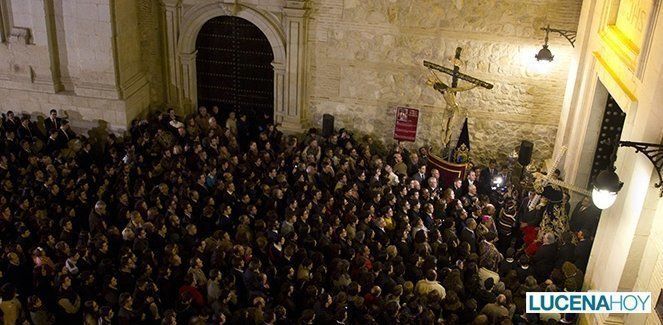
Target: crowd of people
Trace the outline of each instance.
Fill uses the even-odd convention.
[[[497,195],[491,185],[495,175],[510,176],[492,160],[485,168],[474,168],[447,188],[440,185],[440,171],[429,168],[427,148],[410,151],[401,142],[389,148],[367,136],[358,139],[344,129],[324,138],[313,129],[304,134],[286,136],[267,118],[257,121],[231,112],[227,119],[216,106],[209,112],[203,107],[189,117],[180,117],[172,110],[134,121],[124,136],[109,135],[96,139],[74,133],[68,123],[53,110],[39,125],[28,116],[5,112],[0,133],[0,179],[1,308],[3,324],[101,324],[436,324],[535,324],[541,322],[574,322],[573,315],[525,314],[525,293],[532,291],[580,291],[599,212],[585,198],[559,232],[544,227],[555,199],[532,190],[522,198],[515,183]],[[558,205],[569,215],[567,193]]]

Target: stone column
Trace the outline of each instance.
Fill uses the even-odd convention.
[[[163,12],[163,27],[164,51],[163,56],[164,56],[166,88],[166,101],[168,105],[176,106],[180,109],[179,87],[180,83],[179,64],[177,53],[177,42],[179,34],[181,14],[181,0],[161,0]]]
[[[284,19],[286,38],[286,73],[285,78],[286,88],[285,109],[287,111],[283,118],[283,129],[290,131],[298,131],[303,129],[306,112],[306,82],[305,78],[306,60],[306,46],[308,10],[306,7],[307,0],[288,0],[283,11],[285,15]]]
[[[191,112],[196,109],[197,101],[197,84],[196,61],[197,50],[191,53],[180,53],[179,58],[181,62],[181,82],[182,88],[178,98],[180,98],[179,105],[183,110],[185,112]]]
[[[282,123],[287,115],[285,100],[286,95],[285,88],[285,82],[286,68],[284,63],[273,62],[272,64],[274,71],[274,119],[275,123]]]

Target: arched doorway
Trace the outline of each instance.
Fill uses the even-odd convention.
[[[257,26],[245,19],[233,16],[219,16],[206,21],[197,36],[196,43],[196,61],[197,95],[198,105],[210,108],[215,105],[219,106],[223,119],[231,111],[247,114],[248,119],[261,119],[264,115],[268,115],[269,121],[273,120],[274,108],[274,73],[272,64],[274,57],[271,44],[265,35]]]
[[[274,121],[282,124],[282,130],[296,132],[304,130],[307,107],[306,76],[307,48],[305,39],[308,34],[307,22],[309,9],[304,5],[305,1],[286,1],[274,6],[269,6],[269,10],[259,7],[221,3],[217,1],[201,1],[183,10],[181,0],[162,0],[163,10],[166,65],[165,74],[168,81],[166,86],[167,104],[177,108],[184,114],[192,113],[198,105],[197,66],[196,60],[198,53],[196,49],[196,40],[204,24],[210,20],[220,16],[231,16],[243,18],[258,27],[269,41],[274,58],[271,64],[273,68],[273,109]]]

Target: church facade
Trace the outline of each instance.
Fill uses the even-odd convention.
[[[523,140],[532,140],[538,162],[568,147],[562,169],[566,182],[585,188],[592,177],[592,165],[601,136],[606,102],[610,97],[626,115],[621,131],[621,140],[661,143],[663,118],[663,28],[661,0],[566,0],[508,1],[261,0],[0,0],[0,109],[44,115],[52,108],[61,111],[77,128],[91,128],[103,123],[113,130],[124,130],[135,117],[170,106],[182,114],[192,113],[199,104],[198,34],[207,21],[220,16],[234,16],[248,21],[263,33],[271,50],[273,118],[291,132],[320,125],[323,113],[334,114],[337,125],[384,140],[391,140],[396,107],[405,106],[421,109],[416,145],[439,145],[445,118],[443,96],[425,84],[430,72],[421,65],[427,59],[448,66],[457,46],[464,47],[462,71],[495,84],[492,90],[476,89],[462,94],[458,102],[469,118],[473,151],[480,159],[505,157]],[[614,206],[603,212],[585,280],[585,289],[603,291],[650,291],[655,304],[663,285],[663,201],[654,185],[659,179],[649,159],[630,148],[620,148],[615,170],[625,183]],[[539,28],[546,25],[578,31],[575,49],[563,38],[551,36],[550,45],[556,56],[549,70],[538,70],[533,57],[541,46],[544,34]],[[661,324],[654,312],[649,315],[594,315],[583,318],[588,323],[621,324]]]
[[[659,144],[663,135],[663,95],[661,91],[663,87],[663,28],[661,1],[626,1],[597,0],[584,2],[579,27],[578,51],[573,58],[578,68],[570,73],[569,82],[574,90],[567,99],[570,106],[564,107],[557,137],[556,151],[564,145],[569,148],[564,164],[566,180],[584,188],[590,180],[594,150],[606,131],[602,124],[607,98],[611,98],[625,115],[620,140]],[[660,181],[653,165],[643,153],[636,153],[633,148],[620,148],[617,153],[616,172],[624,183],[615,203],[610,209],[603,211],[585,278],[585,289],[599,291],[643,291],[652,293],[652,307],[659,302],[663,281],[663,202],[660,189],[654,186]],[[599,314],[586,317],[587,323],[614,324],[661,324],[661,318],[654,311],[650,314],[608,315]]]
[[[448,66],[457,46],[463,47],[461,71],[496,85],[492,90],[475,89],[459,95],[459,104],[463,109],[456,125],[452,125],[452,141],[456,141],[464,115],[468,117],[475,154],[482,159],[504,157],[524,139],[535,143],[535,159],[540,162],[551,155],[564,100],[572,48],[564,39],[552,37],[550,43],[555,53],[555,63],[546,70],[539,69],[534,58],[543,41],[544,32],[539,29],[548,24],[558,28],[575,29],[579,18],[581,0],[539,1],[524,6],[518,1],[491,1],[487,2],[455,1],[254,0],[122,0],[24,1],[2,0],[3,45],[0,49],[0,93],[10,100],[0,104],[2,109],[42,113],[54,108],[68,114],[76,127],[91,127],[104,120],[114,131],[124,129],[135,117],[157,108],[174,107],[182,114],[191,112],[201,103],[198,62],[202,54],[196,41],[204,24],[216,17],[229,16],[242,18],[258,28],[268,41],[273,56],[272,69],[273,118],[287,130],[299,130],[320,125],[323,113],[335,115],[337,128],[343,127],[391,142],[396,108],[406,106],[419,109],[421,114],[416,145],[440,146],[445,124],[445,103],[441,95],[425,83],[431,74],[422,64],[425,59]],[[506,129],[515,136],[504,136]]]

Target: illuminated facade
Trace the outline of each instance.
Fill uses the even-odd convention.
[[[619,106],[627,114],[620,140],[661,143],[663,126],[663,23],[660,19],[662,2],[653,0],[584,0],[578,32],[577,52],[570,72],[566,98],[557,138],[556,151],[564,144],[569,148],[564,165],[566,180],[582,187],[588,183],[595,148],[601,132],[600,127],[608,95],[612,96]],[[652,164],[646,157],[630,148],[619,148],[616,171],[624,183],[615,205],[603,212],[594,244],[585,280],[585,289],[601,291],[651,291],[654,305],[663,286],[663,200],[654,185],[658,180]],[[660,319],[653,313],[648,315],[595,315],[584,318],[586,323],[619,324],[660,324]]]

